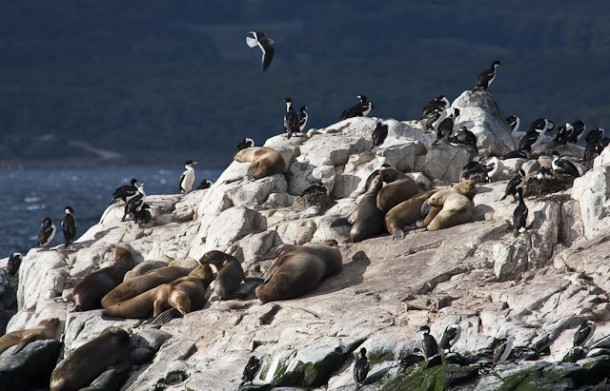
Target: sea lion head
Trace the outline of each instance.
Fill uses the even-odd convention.
[[[227,254],[221,251],[217,250],[212,250],[207,252],[200,258],[199,263],[202,264],[211,264],[216,265],[217,269],[221,267],[225,259]]]
[[[191,311],[191,303],[190,298],[188,294],[182,291],[178,290],[173,290],[169,298],[170,305],[180,312],[183,316]]]

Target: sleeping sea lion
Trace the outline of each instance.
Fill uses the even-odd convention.
[[[87,342],[74,350],[63,359],[52,372],[50,382],[50,391],[67,391],[78,390],[87,386],[100,374],[111,367],[115,367],[119,371],[129,369],[130,337],[126,330],[116,327],[108,327],[97,337]]]
[[[423,221],[420,227],[426,227],[427,230],[431,231],[446,228],[463,223],[468,222],[472,217],[474,210],[474,205],[470,198],[464,195],[459,193],[453,189],[444,189],[438,191],[428,198],[427,203],[430,207],[430,211]]]
[[[234,159],[239,162],[249,162],[251,163],[248,169],[248,176],[257,179],[263,178],[271,175],[284,173],[286,169],[286,162],[281,153],[270,147],[251,147],[240,150],[235,154]]]
[[[134,256],[128,248],[112,245],[111,249],[115,258],[113,265],[99,269],[99,270],[88,275],[73,288],[74,306],[73,311],[85,311],[100,308],[102,298],[111,290],[121,283],[127,271],[134,267],[135,263]]]
[[[418,188],[417,183],[410,177],[392,167],[383,167],[379,169],[379,174],[386,185],[381,188],[377,196],[377,207],[384,212],[388,211],[393,207],[403,201],[418,193]]]
[[[17,347],[13,350],[12,354],[16,354],[25,347],[28,343],[39,340],[49,339],[53,339],[56,337],[57,329],[59,325],[59,318],[48,318],[40,321],[37,327],[10,332],[0,337],[0,355],[5,351],[11,347],[17,345]]]
[[[314,244],[309,244],[302,246],[291,246],[281,253],[267,273],[264,283],[256,288],[255,292],[257,297],[263,304],[272,301],[296,298],[314,289],[323,278],[338,273],[343,267],[341,252],[337,248]]]
[[[434,194],[438,190],[430,190],[410,198],[402,202],[395,206],[387,212],[384,219],[386,229],[390,234],[394,235],[394,239],[400,239],[404,238],[404,227],[409,226],[414,226],[421,214],[420,211],[425,201]]]

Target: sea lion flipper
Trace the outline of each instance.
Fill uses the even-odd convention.
[[[172,319],[182,317],[182,314],[177,310],[173,308],[171,308],[164,311],[153,319],[150,323],[150,326],[159,327],[167,323]]]

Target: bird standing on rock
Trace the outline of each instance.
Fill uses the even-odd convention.
[[[198,163],[191,160],[185,161],[185,171],[181,175],[179,179],[179,189],[180,193],[185,194],[189,193],[195,180],[195,173],[194,166]]]
[[[377,122],[376,124],[376,128],[374,129],[372,133],[372,137],[373,145],[376,146],[383,144],[388,134],[388,125],[386,124],[382,124],[381,122]]]
[[[425,325],[420,327],[420,331],[423,331],[422,342],[422,351],[427,362],[434,356],[439,354],[439,347],[437,342],[434,337],[430,334],[430,330],[429,326]]]
[[[451,347],[455,345],[455,343],[459,340],[461,333],[461,326],[458,324],[452,324],[447,326],[442,336],[440,344],[440,349],[451,351]]]
[[[360,116],[365,117],[375,108],[372,102],[367,101],[367,97],[364,95],[358,95],[356,96],[360,101],[360,102],[344,110],[341,115],[341,120]]]
[[[506,186],[504,196],[499,200],[503,200],[510,195],[514,195],[513,196],[517,195],[517,188],[521,186],[526,175],[524,170],[523,169],[519,169],[517,175],[510,179]]]
[[[508,117],[507,116],[506,121],[512,133],[518,131],[520,124],[520,119],[519,117],[515,115],[512,115]]]
[[[573,346],[584,346],[592,337],[596,329],[596,325],[594,321],[588,320],[583,321],[574,335],[573,340]]]
[[[261,367],[261,361],[255,356],[251,356],[245,367],[243,371],[242,382],[239,386],[240,389],[246,382],[250,382],[252,384],[254,378],[260,369]]]
[[[287,97],[282,101],[286,104],[286,112],[284,116],[284,127],[287,133],[287,139],[291,138],[292,134],[300,131],[299,122],[299,117],[295,110],[294,111],[293,104],[291,98]]]
[[[76,224],[75,219],[73,215],[74,212],[72,207],[66,205],[65,210],[65,215],[61,223],[61,226],[64,238],[64,247],[68,247],[76,238]]]
[[[303,132],[307,123],[308,119],[307,106],[300,106],[300,111],[298,115],[298,119],[299,131]]]
[[[112,199],[115,200],[122,199],[124,203],[128,197],[135,195],[138,190],[136,186],[138,182],[136,178],[132,178],[129,185],[124,185],[116,188],[112,195]]]
[[[517,191],[518,197],[519,202],[513,213],[513,219],[514,235],[516,238],[519,234],[521,228],[526,229],[526,222],[528,215],[528,209],[524,201],[523,196],[523,187],[517,187]]]
[[[490,68],[480,73],[477,78],[475,84],[475,90],[482,90],[487,92],[487,90],[494,80],[496,76],[496,72],[497,68],[501,65],[501,62],[496,60],[492,63]]]
[[[356,362],[353,369],[353,377],[359,387],[366,379],[366,378],[370,369],[370,363],[366,355],[367,353],[366,348],[360,348],[360,357]]]
[[[512,336],[508,336],[508,337],[502,340],[502,341],[494,350],[492,362],[493,362],[492,366],[495,367],[496,365],[504,363],[510,354],[512,350],[513,344],[513,340]]]
[[[52,221],[49,217],[45,217],[42,221],[39,231],[37,241],[37,245],[41,247],[45,247],[49,245],[52,241],[55,236],[56,228]]]
[[[574,164],[568,160],[562,159],[557,151],[553,151],[552,154],[553,158],[552,163],[552,167],[556,174],[566,174],[575,177],[579,177],[580,173]]]

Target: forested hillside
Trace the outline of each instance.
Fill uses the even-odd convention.
[[[439,0],[431,2],[396,0],[380,2],[339,0],[299,2],[272,0],[174,1],[144,0],[123,1],[5,0],[0,5],[0,159],[58,159],[74,154],[78,149],[66,147],[68,141],[83,141],[94,147],[129,154],[123,162],[174,162],[194,158],[209,166],[224,166],[231,158],[236,142],[242,137],[252,137],[259,142],[282,131],[283,98],[290,95],[297,106],[309,106],[310,127],[321,127],[337,121],[342,109],[356,101],[355,94],[365,94],[377,107],[372,116],[415,119],[428,99],[442,93],[453,99],[465,89],[471,89],[477,74],[497,59],[503,64],[490,91],[499,102],[504,115],[520,114],[525,126],[541,115],[558,122],[584,119],[590,126],[610,127],[607,64],[610,57],[610,27],[607,23],[610,3],[603,0],[580,2],[560,1],[549,3],[518,0],[501,3]],[[276,42],[276,56],[267,73],[260,70],[260,51],[245,46],[246,31],[265,30]]]

